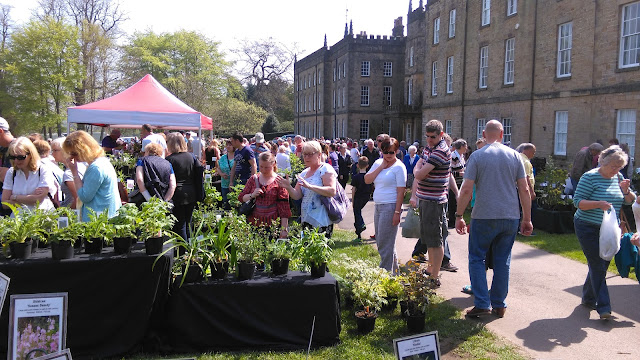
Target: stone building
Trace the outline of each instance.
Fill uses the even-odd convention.
[[[331,48],[325,47],[295,64],[296,83],[309,82],[310,73],[322,68],[327,79],[331,80],[333,68],[345,61],[348,67],[341,80],[327,81],[322,89],[322,110],[296,111],[296,131],[305,134],[306,124],[318,124],[316,135],[332,136],[336,126],[342,129],[334,134],[356,138],[367,138],[383,131],[404,140],[423,140],[424,124],[431,119],[440,119],[453,137],[463,138],[472,144],[480,136],[486,122],[494,118],[502,121],[505,129],[504,141],[514,147],[521,142],[531,142],[537,145],[539,156],[553,155],[560,164],[570,164],[575,153],[592,142],[600,141],[606,146],[611,137],[630,145],[632,158],[636,155],[637,114],[640,109],[640,0],[431,0],[414,10],[410,0],[407,21],[407,35],[403,37],[402,18],[396,19],[392,38],[374,39],[363,34],[354,37],[351,31],[345,31],[345,38]],[[346,91],[347,103],[332,109],[332,97],[335,90]],[[358,101],[364,86],[369,86],[370,106],[362,107]],[[310,87],[296,92],[296,105],[300,110],[303,99],[309,99]],[[389,78],[373,74],[383,72],[385,61],[393,61],[393,75]],[[370,61],[372,74],[366,78],[357,72],[363,61]],[[379,103],[388,86],[392,87],[391,105]]]

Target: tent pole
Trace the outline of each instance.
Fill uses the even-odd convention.
[[[68,119],[67,120],[67,137],[70,133],[70,123]]]
[[[200,142],[199,149],[197,156],[198,159],[201,160],[202,154],[202,146],[203,148],[202,141],[202,127],[200,126],[198,130],[198,138]]]

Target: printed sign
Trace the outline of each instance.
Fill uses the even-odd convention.
[[[424,333],[398,339],[394,339],[394,350],[397,360],[421,360],[425,359],[432,360],[440,360],[440,349],[437,331]]]

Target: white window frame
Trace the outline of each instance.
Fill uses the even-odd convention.
[[[334,88],[333,93],[333,108],[336,109],[336,91]]]
[[[449,32],[448,37],[451,38],[455,37],[456,14],[456,9],[451,9],[449,15]]]
[[[507,16],[509,16],[517,14],[517,0],[507,0]]]
[[[360,140],[368,139],[369,137],[369,120],[367,119],[363,119],[365,120],[360,120],[360,129],[359,134],[360,136]]]
[[[313,96],[313,109],[315,112],[316,108],[316,96],[315,94],[311,95]]]
[[[433,28],[433,44],[439,44],[439,39],[440,21],[440,17],[434,19]]]
[[[343,62],[343,78],[347,79],[346,78],[346,62],[347,61]]]
[[[482,26],[485,26],[490,24],[490,13],[491,1],[489,0],[482,0],[482,10],[481,14],[482,22]]]
[[[407,123],[406,125],[405,134],[405,138],[407,143],[411,143],[412,135],[412,125],[411,123]]]
[[[318,110],[321,110],[321,106],[322,102],[321,95],[323,94],[319,93],[317,94],[318,100]]]
[[[488,65],[489,47],[485,46],[480,49],[479,72],[479,82],[478,87],[485,90],[488,86]]]
[[[434,61],[432,64],[432,75],[431,88],[431,92],[432,96],[437,96],[437,61]]]
[[[572,39],[572,22],[569,22],[559,25],[558,30],[557,57],[557,70],[556,75],[558,78],[571,77],[571,61]]]
[[[409,67],[413,67],[414,65],[414,46],[410,47],[409,63]]]
[[[616,133],[616,137],[621,144],[627,143],[629,147],[629,154],[633,157],[635,153],[635,135],[636,131],[637,109],[617,109]]]
[[[638,39],[640,36],[640,1],[623,6],[621,17],[620,42],[619,63],[619,68],[625,68],[636,67],[640,65],[640,40]],[[635,13],[635,18],[630,16]]]
[[[317,78],[316,79],[317,74],[314,70],[313,85],[314,86],[316,86],[316,82]]]
[[[383,77],[392,77],[393,73],[393,63],[391,62],[384,62],[383,67]]]
[[[370,105],[369,96],[370,94],[369,89],[370,91],[369,86],[361,86],[361,102],[360,106],[368,106]]]
[[[340,66],[338,66],[338,72],[337,70],[338,75],[337,73],[338,76],[338,80],[341,80],[341,75]]]
[[[515,60],[515,38],[510,38],[505,41],[505,50],[504,73],[504,85],[514,84]]]
[[[453,82],[454,62],[454,57],[452,56],[447,58],[447,81],[446,90],[448,94],[454,93],[453,92]]]
[[[451,135],[452,131],[452,120],[445,120],[445,132],[450,135]]]
[[[300,112],[299,111],[299,97],[296,97],[296,113]]]
[[[486,122],[487,122],[485,118],[478,118],[477,121],[477,139],[479,139],[483,137],[483,130],[484,130],[486,126]]]
[[[391,106],[392,100],[392,87],[390,86],[384,86],[383,89],[383,102],[384,106]]]
[[[340,108],[341,106],[341,100],[342,96],[341,95],[342,89],[340,88],[338,88],[337,95],[337,107]]]
[[[411,78],[410,78],[407,83],[408,86],[407,91],[408,89],[407,96],[407,105],[412,105],[413,87],[413,82]]]
[[[333,82],[337,81],[336,80],[336,69],[337,68],[333,67]]]
[[[568,111],[556,111],[555,114],[554,141],[554,155],[566,156],[567,152],[567,146],[568,124]]]
[[[503,127],[503,140],[502,140],[504,144],[509,144],[510,146],[512,139],[512,118],[502,118],[501,122]]]
[[[346,105],[346,88],[343,88],[342,91],[342,106],[345,107]]]
[[[321,70],[318,70],[317,73],[318,80],[318,84],[319,86],[322,82]]]
[[[369,77],[370,75],[370,62],[368,61],[362,61],[361,66],[361,77]]]

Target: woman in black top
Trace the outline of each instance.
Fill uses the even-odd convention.
[[[338,181],[343,188],[346,188],[346,184],[348,183],[351,169],[352,160],[350,155],[347,151],[347,144],[344,143],[340,145],[338,156],[338,163],[339,169],[338,173],[339,177]]]
[[[209,145],[205,150],[205,152],[206,164],[209,165],[211,170],[214,170],[216,167],[216,163],[220,157],[219,143],[216,139],[212,139],[211,141],[210,139]]]
[[[182,236],[186,241],[190,236],[189,226],[196,203],[196,189],[194,185],[194,169],[197,161],[191,153],[187,152],[187,146],[184,137],[179,133],[171,133],[167,139],[167,149],[171,154],[166,158],[171,164],[175,173],[176,183],[176,189],[173,198],[173,214],[177,220],[174,225],[173,231]]]

